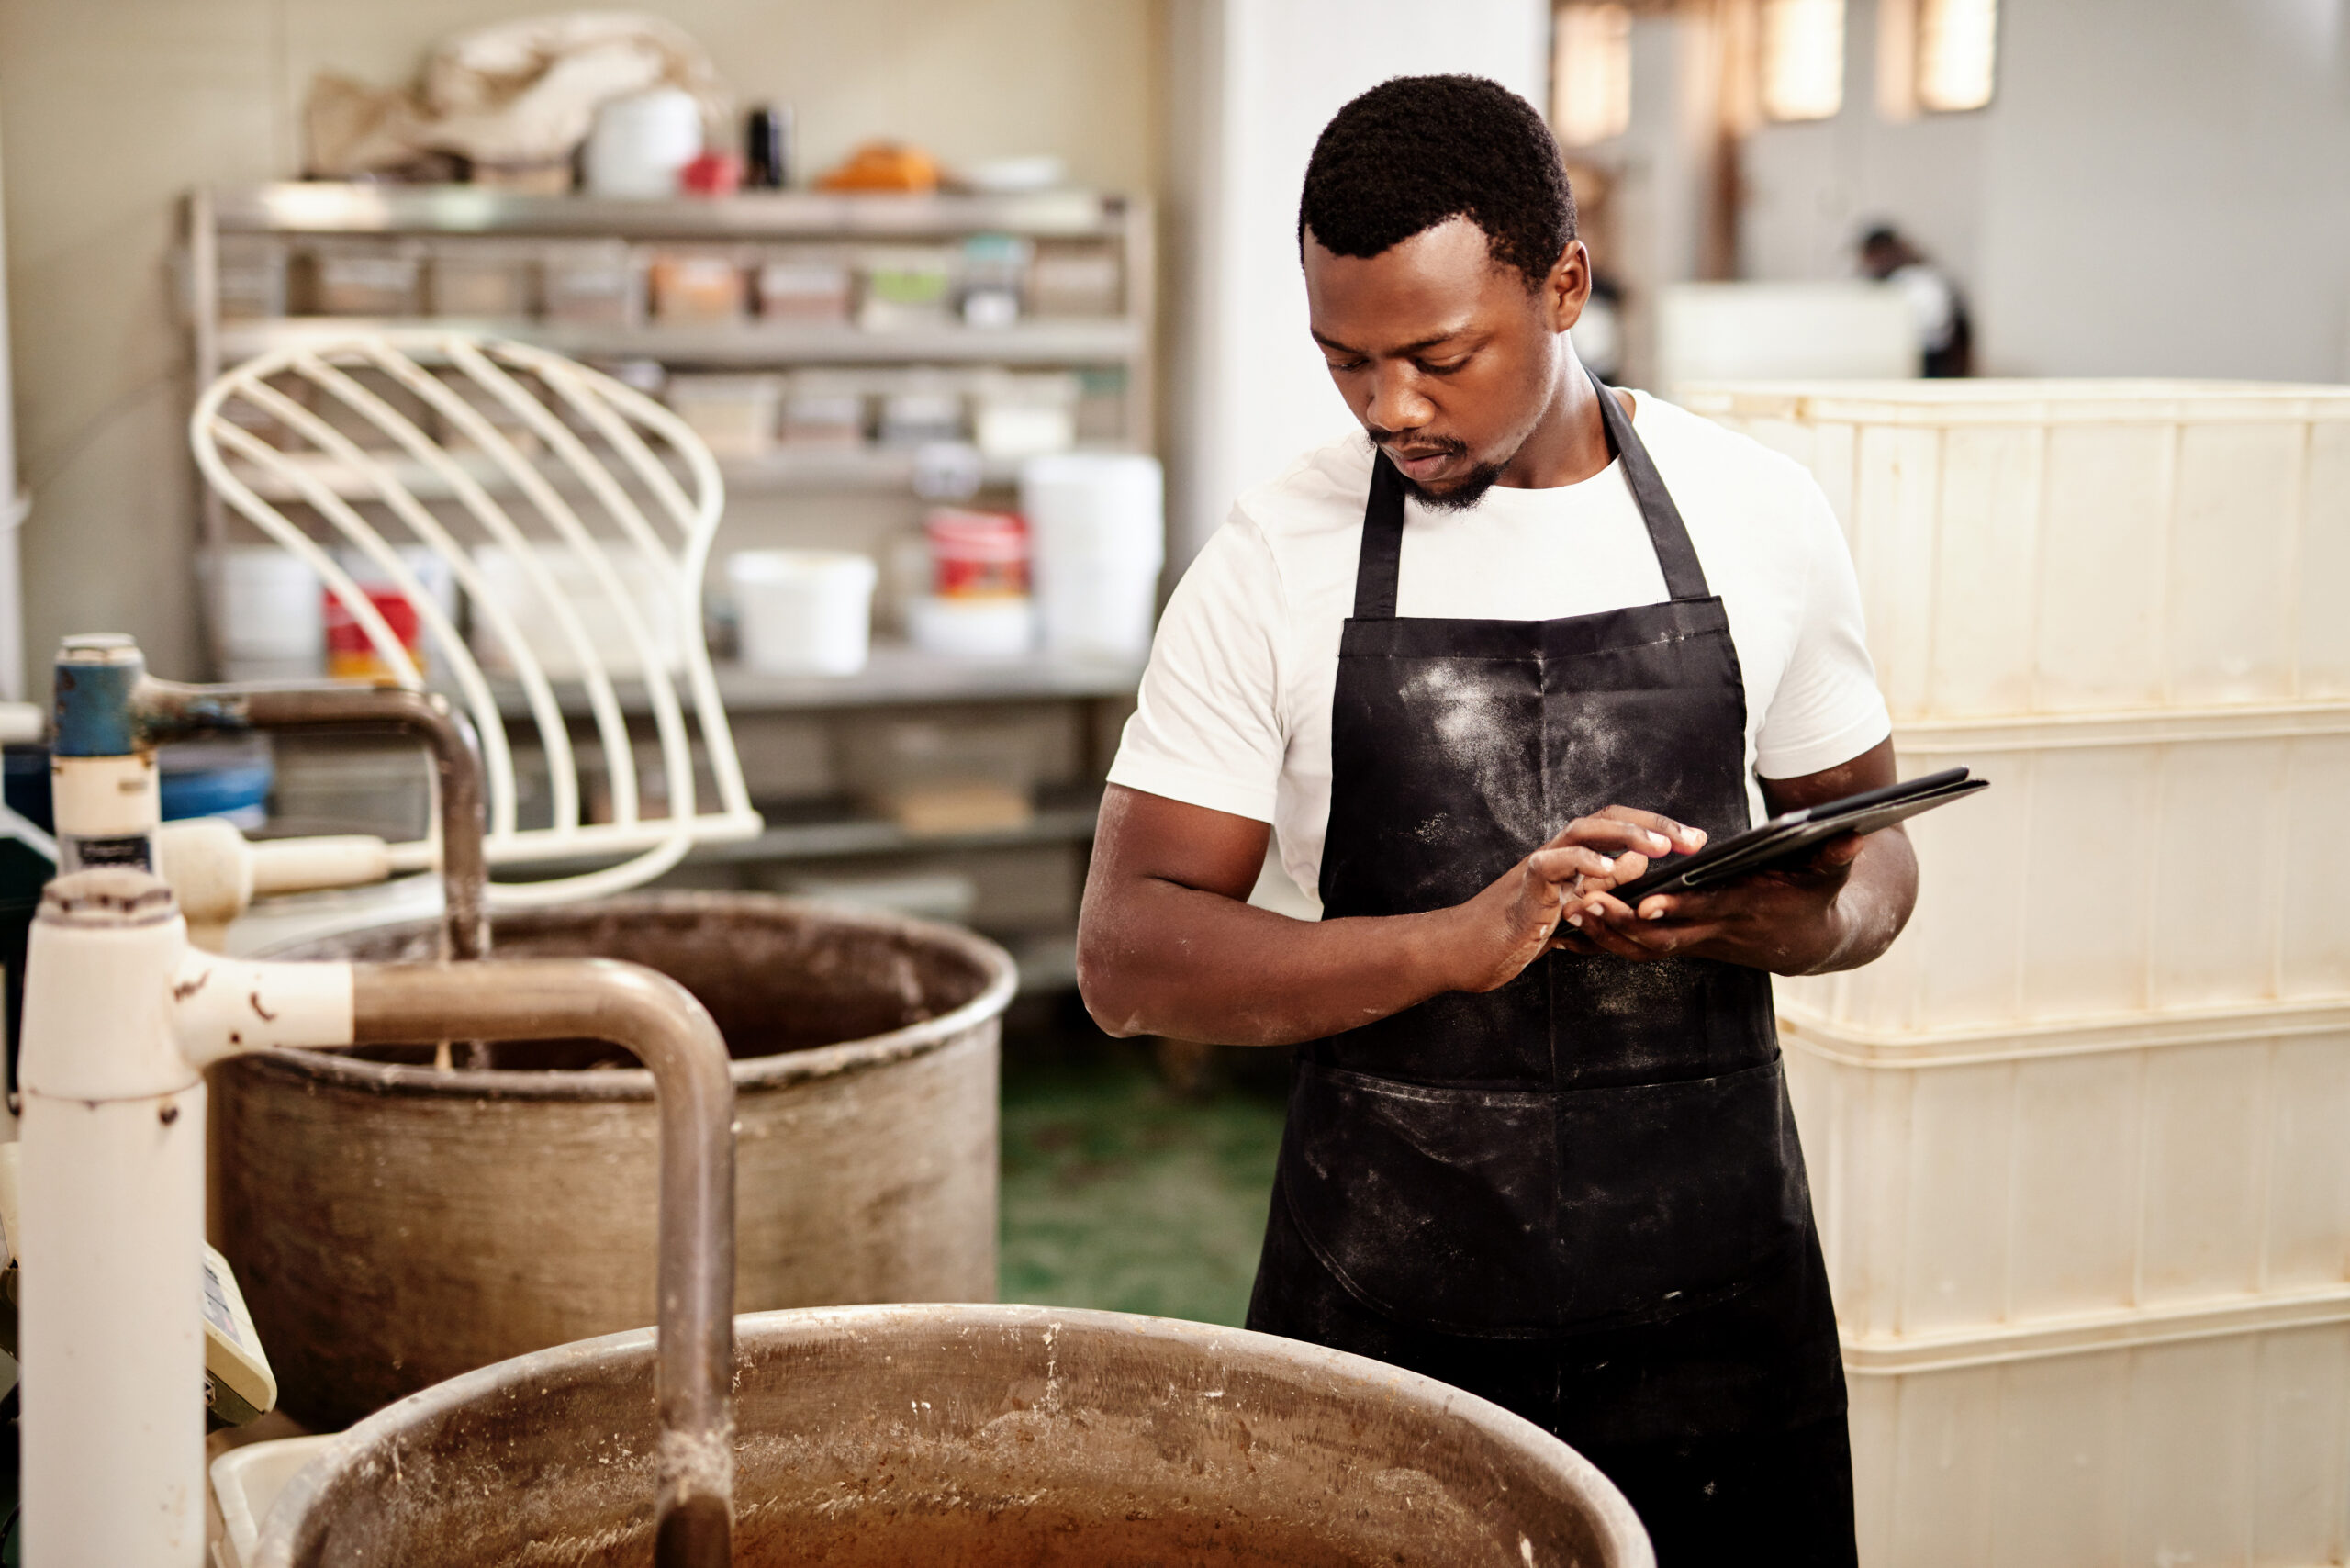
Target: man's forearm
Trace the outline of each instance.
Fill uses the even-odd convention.
[[[1780,971],[1794,974],[1818,974],[1863,967],[1882,955],[1900,933],[1914,904],[1918,879],[1914,850],[1905,833],[1887,830],[1866,838],[1846,880],[1830,909],[1819,950],[1805,967]]]
[[[1283,1046],[1334,1034],[1393,1014],[1450,988],[1450,927],[1458,912],[1315,922],[1292,919],[1225,896],[1147,878],[1125,887],[1112,908],[1088,904],[1079,955],[1080,986],[1090,1013],[1112,1035],[1156,1034],[1226,1045]]]

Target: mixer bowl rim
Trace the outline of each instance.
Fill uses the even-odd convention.
[[[1189,1346],[1365,1388],[1381,1387],[1410,1403],[1463,1421],[1481,1435],[1517,1453],[1530,1468],[1548,1468],[1589,1497],[1602,1543],[1616,1552],[1617,1568],[1656,1568],[1652,1547],[1635,1510],[1613,1483],[1580,1452],[1515,1412],[1427,1376],[1353,1353],[1247,1329],[1114,1311],[1011,1304],[901,1304],[793,1308],[739,1315],[734,1319],[737,1359],[747,1344],[765,1349],[858,1333],[981,1329],[1087,1332]],[[254,1568],[291,1568],[299,1523],[343,1472],[396,1447],[402,1431],[442,1418],[509,1386],[545,1385],[550,1376],[579,1376],[638,1367],[655,1355],[655,1329],[639,1328],[548,1348],[465,1372],[401,1399],[352,1426],[287,1483],[263,1523]]]
[[[521,921],[614,905],[687,910],[733,907],[822,917],[830,924],[954,948],[988,977],[973,999],[934,1018],[858,1039],[730,1062],[734,1088],[767,1090],[869,1070],[934,1052],[1001,1014],[1018,988],[1017,965],[1005,948],[973,931],[937,922],[802,898],[747,891],[671,890],[629,893],[520,913]],[[564,1070],[481,1070],[370,1061],[327,1049],[276,1048],[248,1053],[240,1059],[260,1069],[381,1093],[472,1100],[647,1101],[654,1099],[653,1074],[643,1068]],[[430,932],[438,929],[438,919],[406,919],[279,945],[256,956],[264,958],[303,958],[323,943],[391,931]]]

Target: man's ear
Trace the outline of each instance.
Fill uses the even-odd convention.
[[[1589,252],[1580,240],[1568,241],[1541,286],[1542,302],[1553,332],[1565,332],[1578,321],[1590,297],[1592,279]]]

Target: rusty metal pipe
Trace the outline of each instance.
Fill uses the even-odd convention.
[[[381,725],[416,735],[428,747],[435,764],[440,806],[440,854],[445,902],[445,957],[455,960],[483,958],[489,952],[482,770],[466,721],[441,695],[393,687],[342,686],[275,689],[188,685],[149,678],[139,683],[137,701],[157,736],[217,729],[349,729]]]
[[[707,1011],[684,987],[648,968],[604,959],[546,959],[471,963],[354,965],[354,1040],[360,1044],[431,1042],[458,1034],[487,1039],[595,1038],[625,1047],[645,1063],[654,1076],[660,1122],[657,1396],[659,1429],[655,1559],[657,1568],[724,1568],[731,1557],[733,1438],[731,1396],[734,1266],[733,1092],[727,1047]]]

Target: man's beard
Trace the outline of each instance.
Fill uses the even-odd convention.
[[[1503,476],[1506,465],[1502,463],[1489,463],[1473,468],[1451,487],[1441,493],[1432,492],[1399,471],[1397,475],[1407,495],[1426,510],[1449,513],[1465,512],[1477,507],[1484,495]]]
[[[1473,510],[1505,471],[1506,463],[1488,463],[1475,467],[1443,493],[1432,491],[1405,475],[1391,456],[1389,460],[1406,495],[1428,511],[1454,513]],[[1376,455],[1380,449],[1376,438],[1371,440]],[[1465,446],[1457,446],[1454,450],[1466,452]]]

